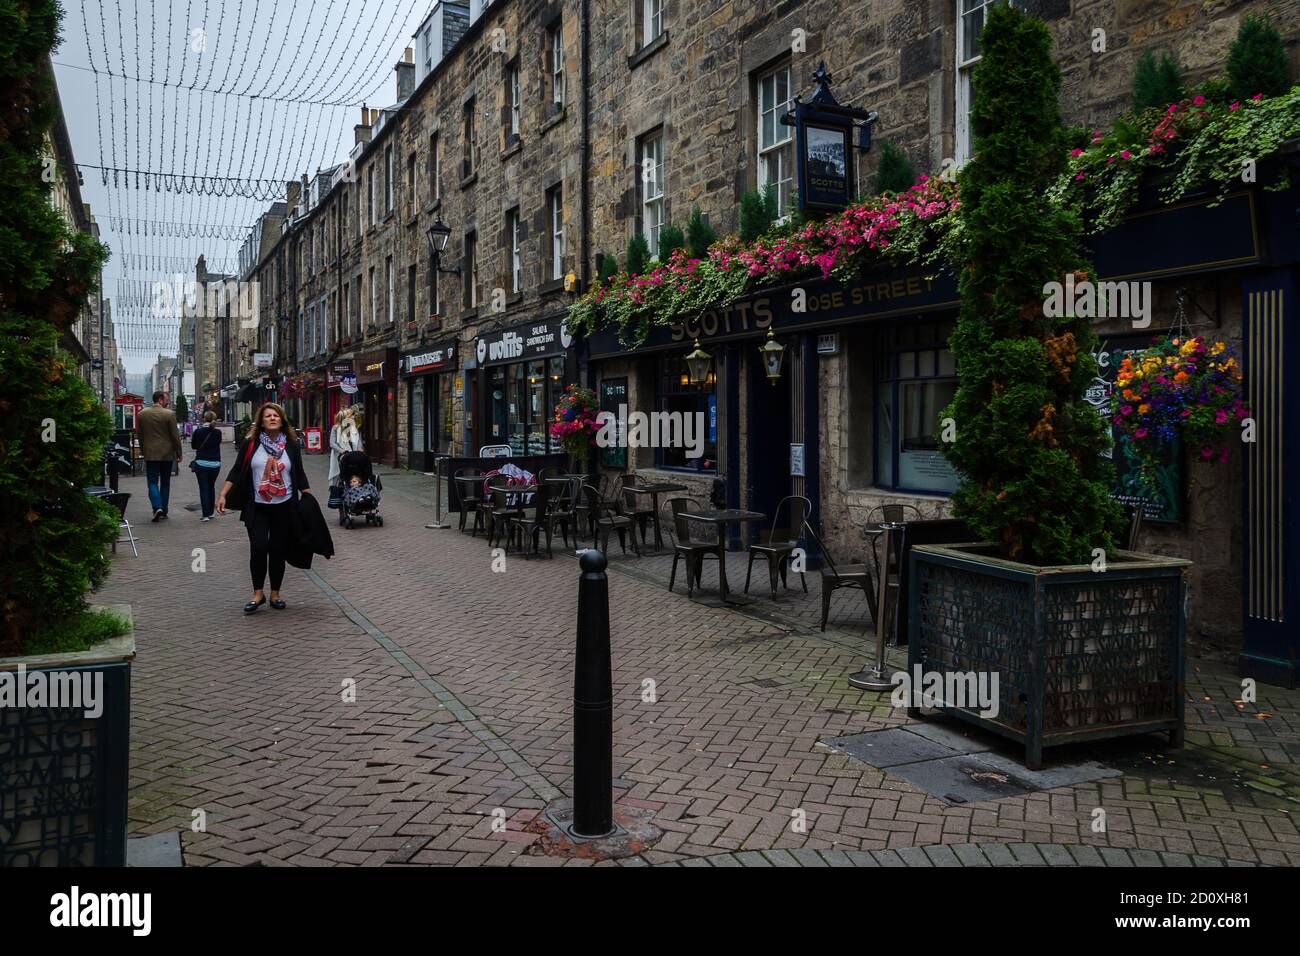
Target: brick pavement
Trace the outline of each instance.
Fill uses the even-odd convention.
[[[95,600],[133,604],[138,650],[133,686],[131,834],[181,830],[187,865],[590,865],[530,855],[527,823],[570,784],[571,687],[577,565],[561,546],[554,561],[510,559],[497,575],[486,543],[451,530],[430,530],[432,481],[412,473],[385,474],[384,527],[333,528],[338,555],[307,573],[290,568],[284,591],[289,610],[240,614],[248,593],[246,538],[234,515],[203,524],[182,506],[198,501],[196,487],[185,469],[174,480],[170,522],[151,524],[142,478],[123,480],[142,541],[139,560],[120,548],[111,579]],[[821,744],[820,740],[909,723],[904,713],[844,683],[869,653],[860,618],[832,613],[833,629],[822,635],[802,616],[757,604],[741,613],[668,594],[655,577],[654,561],[611,558],[617,797],[650,810],[666,836],[632,865],[677,863],[708,857],[715,866],[768,862],[854,864],[913,862],[968,855],[974,844],[991,864],[1080,864],[1145,865],[1217,862],[1300,865],[1299,800],[1300,694],[1261,686],[1258,704],[1233,705],[1241,684],[1221,665],[1194,659],[1189,670],[1188,749],[1167,755],[1156,737],[1117,742],[1111,751],[1125,775],[1045,792],[954,807]],[[1107,832],[1090,831],[1095,807],[1107,809]],[[323,487],[324,458],[309,458],[313,478]],[[791,832],[796,808],[807,814],[807,832]],[[355,680],[356,703],[343,702],[343,681]],[[207,569],[191,570],[201,547]],[[201,809],[206,831],[191,828]]]

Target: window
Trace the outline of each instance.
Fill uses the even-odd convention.
[[[432,250],[430,250],[428,259],[429,265],[428,271],[429,279],[429,311],[430,315],[439,315],[438,284],[438,275],[433,256]]]
[[[343,286],[343,312],[342,321],[341,338],[351,339],[351,334],[352,317],[351,304],[350,283],[345,282]]]
[[[793,175],[793,160],[792,127],[780,124],[781,116],[791,109],[791,81],[790,66],[786,64],[759,78],[757,86],[757,99],[758,187],[761,192],[771,185],[776,193],[778,217],[789,215]]]
[[[508,66],[507,71],[505,92],[507,113],[506,117],[505,144],[509,146],[518,141],[521,127],[520,120],[521,103],[520,98],[520,72],[517,60]]]
[[[661,35],[662,29],[663,0],[642,0],[642,29],[641,34],[642,38],[641,45],[646,47]]]
[[[367,223],[372,226],[375,224],[375,216],[374,201],[375,171],[373,163],[369,168],[368,172],[367,191]]]
[[[370,267],[369,272],[370,304],[369,325],[373,326],[377,324],[378,314],[378,289],[374,267]]]
[[[563,195],[561,186],[556,186],[548,192],[548,206],[550,217],[550,279],[557,280],[563,277],[564,237],[563,208]]]
[[[946,346],[952,323],[913,323],[894,327],[879,350],[875,434],[876,484],[889,489],[949,493],[957,487],[957,474],[939,449],[940,414],[953,398],[957,387],[954,356]]]
[[[673,447],[656,448],[655,463],[657,467],[714,473],[717,469],[716,414],[716,388],[713,374],[702,386],[690,386],[684,353],[660,358],[656,395],[656,411],[681,415],[680,426],[671,418],[671,435],[683,435],[683,440],[670,443]],[[692,438],[703,433],[702,454],[694,458],[687,456],[691,449],[684,440],[688,427]]]
[[[385,263],[385,275],[387,299],[387,321],[390,326],[394,322],[395,316],[394,275],[392,256],[387,256]]]
[[[439,154],[439,135],[435,133],[430,136],[428,176],[429,182],[429,198],[430,202],[440,199],[440,190],[439,177],[440,173]]]
[[[416,274],[417,268],[415,264],[411,264],[408,268],[407,281],[407,288],[408,322],[413,323],[416,321]]]
[[[385,194],[385,213],[393,211],[394,194],[394,159],[392,147],[388,146],[385,150],[385,180],[384,184]]]
[[[472,98],[465,104],[462,121],[463,156],[462,160],[462,179],[468,179],[474,172],[475,110],[475,102]]]
[[[557,110],[564,106],[565,98],[564,56],[563,43],[562,24],[557,22],[548,32],[549,67],[551,94],[551,101]]]
[[[520,215],[517,207],[507,213],[507,224],[506,228],[509,253],[509,268],[510,280],[509,289],[512,294],[520,292],[521,282],[521,272]]]
[[[464,241],[464,262],[462,267],[463,279],[463,303],[466,308],[475,308],[478,303],[477,296],[478,274],[476,232],[467,232]]]
[[[306,355],[306,337],[305,317],[304,312],[300,309],[297,319],[297,355],[299,359]]]
[[[972,146],[972,133],[970,125],[970,113],[973,95],[972,82],[973,68],[980,58],[979,36],[984,25],[987,9],[995,4],[1008,2],[1008,0],[954,0],[958,5],[956,50],[957,72],[955,148],[955,159],[958,166],[970,158]],[[1012,5],[1023,8],[1023,0],[1010,0]]]
[[[410,216],[414,216],[417,212],[416,173],[416,155],[413,151],[408,157],[407,168],[407,203]]]
[[[646,238],[651,256],[658,256],[659,235],[665,223],[664,181],[665,177],[663,136],[661,132],[643,139],[640,151],[640,175],[642,198],[642,233]]]
[[[328,324],[329,320],[328,301],[326,296],[322,296],[318,304],[317,315],[318,319],[317,352],[325,352],[328,347],[327,336],[328,338]]]

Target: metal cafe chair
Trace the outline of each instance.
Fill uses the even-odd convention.
[[[545,531],[547,543],[547,556],[552,557],[552,532],[548,514],[551,486],[545,483],[539,483],[533,492],[531,503],[519,505],[517,514],[506,519],[508,528],[507,533],[508,540],[518,537],[520,550],[524,552],[524,542],[527,538],[532,544],[532,554],[538,554],[541,532]],[[525,550],[526,556],[530,556]]]
[[[597,539],[600,539],[601,551],[607,554],[610,531],[617,532],[623,553],[626,554],[626,538],[630,535],[634,551],[639,558],[641,554],[634,531],[631,518],[621,513],[611,504],[601,500],[599,491],[594,485],[584,484],[583,490],[587,503],[587,511],[590,521],[594,516],[593,547],[597,547]]]
[[[137,540],[133,533],[132,527],[126,516],[126,511],[131,495],[130,493],[114,493],[104,496],[106,500],[119,511],[119,533],[122,528],[126,529],[127,539],[132,547],[134,556],[138,557]],[[123,540],[120,535],[112,543],[112,552],[116,555],[118,543]]]
[[[490,547],[496,547],[502,535],[506,536],[507,549],[509,546],[509,521],[522,513],[521,505],[510,503],[510,495],[518,493],[509,488],[509,476],[499,475],[488,480],[488,495],[483,507]]]
[[[805,531],[816,544],[824,561],[821,571],[821,594],[822,602],[821,631],[825,630],[829,614],[831,598],[834,591],[843,588],[858,588],[866,594],[869,609],[874,626],[877,619],[877,610],[875,592],[876,574],[864,563],[856,563],[844,565],[836,565],[829,551],[814,530],[810,522],[805,521],[804,526]]]
[[[476,535],[479,529],[484,527],[481,507],[484,500],[481,480],[477,468],[463,468],[456,471],[452,479],[458,491],[460,504],[459,531],[464,531],[468,515],[472,511],[474,516],[470,534]]]
[[[552,538],[557,524],[561,529],[564,542],[568,547],[570,527],[573,527],[575,544],[578,539],[577,527],[578,519],[578,499],[581,492],[581,480],[574,477],[567,477],[562,479],[551,479],[550,484],[553,489],[550,498],[550,506],[546,515],[548,541]]]
[[[587,533],[594,536],[597,516],[600,512],[591,508],[585,488],[589,485],[597,490],[597,500],[603,504],[608,502],[609,483],[608,476],[603,473],[598,473],[583,483],[578,496],[576,507],[580,522],[586,523]]]
[[[753,565],[756,558],[762,557],[767,560],[772,599],[777,599],[777,580],[779,575],[782,585],[788,588],[787,576],[789,565],[802,534],[803,525],[811,518],[812,506],[810,500],[802,496],[787,496],[778,503],[771,528],[762,531],[759,542],[749,545],[749,561],[744,592],[748,594]],[[807,594],[806,574],[799,571],[803,590]]]
[[[873,562],[877,575],[880,569],[880,558],[877,552],[877,543],[883,534],[877,526],[883,523],[905,524],[911,521],[923,520],[923,513],[914,505],[899,503],[890,503],[875,506],[868,512],[866,528],[863,532],[870,538]],[[896,548],[894,553],[888,556],[887,572],[890,577],[888,588],[892,591],[897,591],[900,566],[902,535],[897,535],[896,540]]]
[[[722,535],[715,532],[712,541],[694,537],[691,521],[683,517],[683,513],[692,510],[693,504],[689,498],[675,497],[667,501],[664,507],[672,515],[673,541],[673,562],[670,575],[669,590],[673,590],[678,561],[685,558],[689,597],[693,596],[693,588],[700,585],[704,557],[713,556],[719,561],[719,573],[720,589],[726,598],[725,569],[725,543]]]
[[[642,547],[645,547],[647,542],[646,532],[651,520],[655,517],[655,511],[652,503],[629,489],[638,487],[636,473],[629,473],[622,477],[619,487],[621,494],[622,512],[631,518],[640,531]]]

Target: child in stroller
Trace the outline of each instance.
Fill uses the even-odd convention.
[[[382,526],[384,518],[378,513],[382,483],[374,473],[370,460],[362,451],[346,452],[340,459],[340,481],[343,485],[342,502],[340,506],[340,524],[349,528],[353,527],[355,518],[364,517],[366,523]]]

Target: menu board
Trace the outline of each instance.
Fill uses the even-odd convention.
[[[607,468],[627,468],[627,453],[625,429],[625,420],[619,416],[620,406],[627,406],[627,385],[628,381],[626,377],[602,380],[599,385],[598,399],[600,411],[609,413],[615,417],[614,426],[617,438],[614,445],[600,449],[601,464]]]

